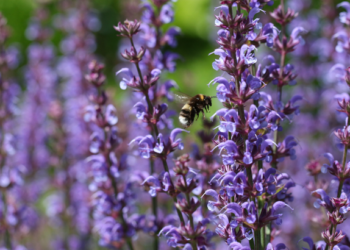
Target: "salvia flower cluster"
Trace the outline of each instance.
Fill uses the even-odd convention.
[[[133,19],[120,20],[115,26],[100,27],[109,20],[92,8],[93,1],[64,1],[39,4],[24,33],[29,43],[28,48],[10,45],[11,31],[5,18],[0,15],[0,250],[51,249],[72,250],[107,249],[196,249],[272,250],[295,249],[322,250],[350,249],[348,214],[350,210],[350,161],[346,158],[350,145],[350,60],[350,3],[346,1],[335,5],[333,1],[289,0],[213,0],[211,29],[215,31],[214,50],[203,51],[202,46],[188,47],[179,27],[173,26],[176,15],[182,15],[181,8],[191,6],[193,1],[176,0],[142,0],[140,6],[131,1],[117,2],[123,10],[132,9]],[[174,52],[191,48],[213,60],[211,65],[214,76],[205,83],[190,83],[199,91],[206,88],[214,108],[208,120],[204,116],[209,108],[198,100],[187,101],[181,112],[203,114],[203,122],[195,120],[196,126],[178,127],[181,107],[176,105],[177,85],[171,78],[186,58]],[[120,40],[116,58],[119,62],[115,65],[106,64],[100,42],[108,29]],[[201,27],[193,17],[186,27]],[[116,78],[108,79],[111,67]],[[57,14],[52,17],[52,6],[57,7]],[[26,48],[27,55],[19,55]],[[202,129],[195,131],[202,124]]]
[[[223,71],[223,75],[212,80],[209,85],[217,85],[217,97],[225,108],[218,110],[211,118],[217,117],[220,121],[214,141],[216,145],[213,149],[221,155],[223,164],[211,180],[219,189],[207,189],[204,194],[210,196],[214,199],[208,202],[208,209],[217,215],[216,226],[216,233],[223,238],[229,247],[235,249],[246,249],[241,242],[247,238],[252,249],[258,249],[273,248],[269,242],[275,236],[276,226],[282,223],[281,208],[293,209],[288,203],[294,200],[290,190],[295,184],[286,173],[277,173],[277,164],[287,158],[296,159],[295,147],[297,143],[293,136],[287,136],[282,142],[278,141],[277,133],[282,130],[281,122],[298,113],[298,106],[294,103],[300,99],[297,95],[284,105],[281,99],[283,85],[295,85],[296,75],[292,72],[293,66],[284,64],[286,54],[293,51],[300,41],[299,35],[302,28],[294,29],[289,39],[272,23],[263,24],[254,16],[262,10],[263,6],[273,4],[269,1],[254,1],[250,2],[220,1],[219,14],[215,16],[215,25],[219,27],[217,43],[221,46],[212,53],[220,57],[214,60],[213,69]],[[268,65],[259,64],[256,55],[257,48],[264,44],[281,54],[281,65],[277,64],[272,55],[267,56]],[[291,20],[294,15],[285,16],[283,1],[280,6],[271,15],[283,27]],[[274,102],[273,98],[268,94],[262,91],[269,83],[277,85],[279,92],[278,102]],[[284,245],[274,246],[279,249],[284,249]],[[248,111],[244,108],[249,105]]]

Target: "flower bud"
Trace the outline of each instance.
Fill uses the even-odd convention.
[[[135,51],[137,50],[133,47],[128,50],[130,51],[126,50],[122,53],[121,54],[122,57],[127,60],[131,62],[132,63],[137,63],[141,61],[143,54],[144,56],[145,51],[143,47],[142,46],[139,52]]]
[[[320,174],[322,165],[317,161],[312,161],[308,163],[305,167],[305,168],[309,173],[312,176],[318,176],[316,175]]]
[[[337,211],[332,212],[334,213],[327,212],[328,220],[332,223],[330,224],[335,225],[342,224],[345,220],[344,215],[341,214]]]
[[[89,67],[90,73],[86,75],[85,74],[85,79],[89,82],[98,87],[102,86],[105,81],[106,78],[103,73],[104,65],[100,64],[99,63],[95,61],[91,61],[89,64],[88,69]]]
[[[345,199],[341,198],[331,198],[331,201],[333,205],[337,208],[340,208],[349,204],[348,200],[346,197]]]
[[[298,16],[298,13],[293,10],[289,9],[285,12],[283,10],[281,6],[281,5],[270,14],[272,18],[273,18],[277,21],[276,22],[282,25],[286,25],[292,21],[292,20]]]
[[[325,230],[327,231],[322,232],[321,237],[322,235],[322,237],[328,245],[334,246],[340,243],[345,236],[342,232],[342,231],[335,232],[334,234],[331,233],[329,229]]]
[[[140,31],[140,27],[141,23],[138,21],[137,20],[133,21],[125,20],[123,24],[119,22],[118,25],[119,26],[114,26],[114,29],[119,32],[120,32],[120,35],[126,37],[130,38],[136,34]]]

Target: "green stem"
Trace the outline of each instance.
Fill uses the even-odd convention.
[[[265,233],[264,231],[265,235],[265,244],[266,244],[270,243],[271,239],[271,228],[272,230],[271,226],[271,222],[267,227],[265,225],[264,229]]]
[[[277,152],[278,136],[278,130],[277,128],[274,132],[274,142],[277,144],[275,145],[274,143],[273,147],[273,152],[276,157]],[[275,161],[271,163],[271,165],[273,168],[277,168],[277,159],[274,159]],[[279,122],[277,122],[278,127],[279,126]]]
[[[265,249],[265,241],[263,229],[265,229],[265,225],[263,228],[257,229],[255,231],[256,237],[255,239],[257,250],[264,249]],[[258,206],[258,216],[257,220],[259,223],[259,215],[260,215],[264,205],[264,202],[261,196],[257,198]],[[259,162],[261,162],[260,160]],[[257,245],[258,243],[258,247]]]
[[[250,240],[249,241],[250,248],[253,249],[251,250],[255,249],[254,243],[254,239],[252,239]]]
[[[247,167],[246,168],[247,175],[248,177],[248,181],[251,186],[253,186],[253,182],[252,175],[251,166]]]
[[[241,12],[241,9],[240,4],[237,4],[237,14],[238,16]]]
[[[261,240],[260,229],[256,229],[258,230],[254,230],[255,246],[255,250],[261,250],[263,249],[261,245]]]
[[[138,63],[135,63],[140,80],[142,89],[146,99],[148,106],[148,112],[153,112],[153,106],[150,100],[147,89],[144,89],[144,82],[140,68]],[[168,172],[169,176],[170,176],[169,168],[165,159],[162,159],[163,166],[165,171]],[[185,223],[182,213],[176,208],[177,213],[182,224],[186,224]],[[155,123],[153,127],[156,137],[158,137],[159,133],[157,126]],[[130,38],[130,40],[131,44],[135,51],[136,51],[136,49],[132,38]],[[174,203],[177,203],[177,199],[178,198],[174,197],[173,198]],[[154,244],[154,246],[155,248],[158,244],[156,241]],[[158,242],[157,236],[155,236],[155,240],[157,240]],[[171,177],[170,180],[172,183]]]
[[[337,194],[338,199],[340,197],[343,185],[343,181],[340,181],[339,184]]]
[[[135,64],[140,80],[144,95],[145,96],[148,107],[148,112],[151,113],[153,112],[153,106],[149,97],[148,93],[148,89],[144,89],[144,82],[138,61]],[[155,222],[157,222],[157,208],[158,204],[157,200],[157,196],[153,197],[152,198],[152,210],[153,214],[155,217]],[[159,240],[157,232],[154,236],[154,243],[153,248],[154,250],[158,250],[159,246]],[[151,176],[154,172],[154,163],[152,159],[150,160]],[[153,127],[155,134],[156,139],[159,133],[158,130],[156,123]],[[130,40],[131,44],[136,52],[136,48],[133,42],[133,38],[130,38]]]
[[[262,244],[263,248],[264,250],[267,244],[266,243],[266,226],[265,226],[260,230],[262,230],[261,239]]]
[[[342,167],[343,173],[345,168],[347,155],[348,147],[346,144],[344,147],[343,156],[342,163]],[[344,181],[345,180],[340,179],[342,180],[339,180],[339,183],[337,195],[338,199],[340,197]],[[349,117],[348,120],[350,119]]]

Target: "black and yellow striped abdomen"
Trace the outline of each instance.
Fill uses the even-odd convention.
[[[179,120],[181,124],[187,127],[191,125],[194,119],[194,115],[195,115],[192,108],[189,104],[185,104],[182,108],[179,116]]]

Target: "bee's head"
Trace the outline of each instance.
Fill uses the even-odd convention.
[[[206,104],[210,106],[212,106],[212,104],[211,97],[209,96],[205,96],[205,100],[204,98]]]

